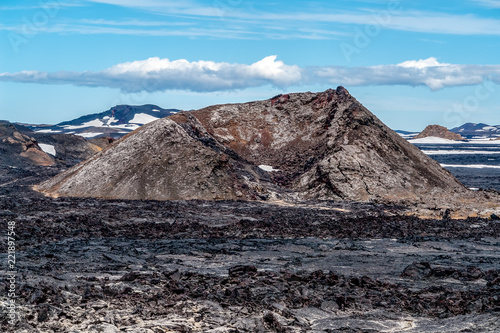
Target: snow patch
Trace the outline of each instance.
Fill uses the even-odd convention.
[[[79,135],[86,138],[90,138],[95,137],[99,135],[103,135],[103,133],[95,132],[85,132],[77,134]]]
[[[140,127],[140,125],[136,124],[123,124],[119,125],[110,125],[109,127],[113,128],[129,130],[131,131],[136,129]]]
[[[411,133],[407,134],[399,133],[397,131],[397,134],[406,139],[410,139],[420,133],[416,132],[418,133]]]
[[[462,141],[458,141],[452,140],[436,137],[426,137],[424,138],[408,140],[411,143],[427,143],[444,144],[442,143],[451,144],[459,144],[464,142]]]
[[[258,167],[263,170],[268,172],[272,172],[279,171],[279,169],[275,169],[271,166],[267,165],[259,165]]]
[[[500,154],[500,151],[484,151],[464,150],[421,150],[427,155],[460,155],[465,154],[463,155],[470,154],[496,154]]]
[[[152,109],[153,112],[160,112],[160,110],[156,109]]]
[[[102,123],[106,126],[110,126],[110,124],[120,121],[113,116],[112,117],[106,116],[104,116],[106,117],[103,117],[103,120],[107,121],[104,123]]]
[[[50,129],[46,129],[42,130],[38,130],[34,132],[41,133],[61,133],[61,131],[54,130]]]
[[[489,138],[485,138],[477,139],[478,138],[469,140],[471,142],[469,143],[480,144],[486,144],[495,145],[500,144],[500,140],[490,140]]]
[[[475,164],[465,165],[447,164],[441,164],[442,167],[447,168],[472,168],[481,169],[485,168],[500,169],[500,165],[493,165]]]
[[[38,143],[39,147],[45,152],[54,156],[56,155],[56,151],[54,146],[49,144]]]
[[[154,117],[145,113],[139,113],[135,114],[133,119],[128,122],[131,123],[139,124],[143,125],[156,120],[160,119],[161,118]]]
[[[88,127],[100,127],[104,125],[104,124],[101,120],[97,119],[94,120],[86,122],[81,125],[64,125],[64,128],[67,129],[78,129]]]

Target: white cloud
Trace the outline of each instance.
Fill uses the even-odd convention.
[[[304,29],[299,27],[288,30],[281,27],[270,27],[266,26],[264,31],[257,29],[244,28],[230,24],[214,25],[200,25],[193,21],[166,22],[135,20],[114,21],[110,20],[92,20],[86,19],[84,20],[50,24],[45,26],[37,27],[36,33],[71,34],[93,35],[102,34],[116,35],[165,37],[170,36],[178,36],[192,38],[207,37],[215,39],[237,39],[242,40],[267,38],[272,39],[337,39],[341,36],[346,36],[347,34],[331,30],[311,29]],[[0,24],[0,30],[11,31],[22,39],[26,36],[24,25],[15,26]]]
[[[158,13],[178,14],[200,16],[220,16],[221,11],[216,1],[213,2],[212,6],[205,6],[200,3],[187,0],[180,1],[162,0],[144,0],[140,1],[130,0],[86,0],[90,2],[120,6],[134,8],[138,8]]]
[[[192,25],[192,23],[182,22],[155,21],[149,21],[133,19],[133,20],[129,19],[125,20],[116,20],[94,19],[95,20],[89,19],[84,19],[80,21],[83,24],[97,25],[110,26],[131,26],[135,27],[139,26],[150,27],[173,26],[183,26]]]
[[[242,64],[232,64],[223,62],[201,61],[190,62],[184,59],[171,61],[169,59],[151,58],[144,60],[119,64],[99,72],[60,72],[50,73],[35,71],[24,71],[16,73],[0,73],[0,81],[41,83],[50,84],[70,84],[82,86],[118,88],[126,92],[148,91],[149,92],[176,89],[202,92],[207,91],[221,91],[248,88],[270,84],[279,87],[300,83],[302,70],[297,66],[293,65],[289,66],[276,59],[276,56],[270,56],[250,65]]]
[[[385,9],[378,10],[370,9],[360,9],[356,11],[344,11],[325,8],[322,12],[303,8],[293,11],[292,6],[276,11],[272,5],[269,10],[263,9],[257,10],[255,5],[247,2],[230,0],[217,0],[206,3],[194,0],[179,1],[165,0],[88,0],[72,3],[52,2],[60,7],[81,6],[90,4],[121,6],[140,10],[152,14],[150,20],[129,19],[122,21],[116,20],[90,19],[75,21],[65,21],[55,20],[45,26],[37,28],[37,33],[74,34],[108,34],[140,36],[164,36],[207,37],[221,39],[336,39],[340,36],[355,35],[352,25],[363,26],[374,25],[390,30],[416,32],[428,34],[481,35],[500,36],[500,20],[493,17],[481,17],[469,14],[452,14],[436,12],[405,10],[401,1],[401,7],[395,10]],[[8,30],[23,35],[23,25],[16,21],[8,25],[1,25],[0,30]],[[471,0],[477,3],[492,8],[500,8],[500,0]],[[36,6],[18,6],[0,6],[0,10],[36,8],[41,8]],[[182,29],[183,25],[191,27]]]
[[[65,3],[58,1],[52,1],[54,2],[48,1],[42,1],[35,5],[22,5],[4,6],[0,6],[0,10],[3,11],[13,11],[18,10],[20,11],[38,9],[51,8],[51,9],[55,8],[72,7],[81,7],[85,5],[81,3]]]
[[[243,2],[233,1],[214,1],[212,6],[202,5],[194,1],[171,1],[145,0],[138,2],[130,0],[86,0],[91,2],[102,3],[135,8],[140,8],[144,10],[169,16],[180,15],[196,17],[212,18],[229,22],[236,20],[251,30],[261,29],[262,25],[271,22],[294,26],[301,26],[313,24],[329,24],[333,23],[363,25],[376,24],[386,29],[434,34],[477,35],[500,35],[500,20],[468,14],[452,14],[437,12],[404,10],[404,2],[394,10],[388,4],[388,9],[376,10],[340,11],[334,11],[326,9],[322,12],[312,12],[302,11],[298,12],[288,11],[277,12],[267,11],[257,11]],[[500,8],[500,0],[472,0],[492,8]]]
[[[447,87],[473,85],[481,83],[485,80],[491,80],[500,84],[500,65],[466,65],[439,63],[436,58],[432,58],[425,59],[406,61],[396,65],[384,65],[365,67],[341,67],[337,66],[317,68],[313,74],[312,72],[312,77],[318,77],[332,84],[340,84],[348,86],[391,85],[426,86],[433,90],[438,90]]]
[[[144,91],[150,92],[172,90],[183,90],[200,92],[225,91],[270,85],[280,88],[310,84],[320,84],[354,86],[404,85],[409,86],[426,86],[433,90],[456,86],[476,85],[488,80],[500,84],[500,65],[467,65],[443,63],[434,58],[406,61],[398,64],[361,67],[328,66],[324,67],[300,67],[296,65],[288,65],[278,60],[276,56],[269,56],[252,64],[233,64],[224,62],[175,60],[163,59],[156,57],[145,60],[122,63],[97,72],[57,72],[51,73],[35,71],[27,71],[0,74],[0,81],[13,82],[25,82],[47,84],[69,84],[81,86],[117,88],[129,93]]]
[[[380,10],[362,9],[355,11],[341,11],[326,8],[321,12],[301,8],[301,11],[294,11],[291,6],[278,12],[271,5],[270,10],[256,10],[254,5],[247,2],[219,0],[202,4],[196,0],[176,1],[144,0],[140,1],[126,0],[87,0],[74,4],[79,6],[91,3],[99,5],[113,5],[136,9],[151,14],[150,20],[142,19],[113,20],[97,19],[89,19],[65,21],[55,20],[45,26],[37,28],[37,33],[72,34],[107,34],[139,36],[180,36],[193,38],[206,37],[221,39],[321,39],[325,40],[338,39],[343,36],[352,36],[356,34],[353,25],[362,26],[374,25],[381,29],[415,32],[427,34],[482,35],[500,36],[500,20],[492,17],[480,17],[469,14],[452,14],[435,12],[403,10],[403,3],[400,9],[394,10],[384,9]],[[23,25],[18,22],[11,22],[16,25],[0,25],[0,30],[11,30],[23,36]],[[499,3],[499,0],[475,0],[491,7]]]
[[[439,63],[438,61],[435,57],[431,57],[427,59],[413,60],[403,62],[397,65],[398,66],[406,68],[414,68],[421,69],[429,67],[434,67],[447,66],[451,64]]]
[[[120,25],[114,26],[110,24],[106,25],[65,24],[56,24],[49,26],[40,27],[36,29],[36,33],[54,33],[67,35],[72,34],[97,35],[98,34],[123,35],[134,36],[151,36],[158,37],[177,36],[193,38],[204,37],[216,38],[218,39],[223,37],[227,39],[255,39],[255,36],[245,31],[241,31],[234,29],[226,29],[184,28],[190,23],[184,23],[180,22],[170,24],[171,29],[140,29],[135,26],[122,27],[126,25]],[[14,27],[0,24],[0,30],[12,31],[15,38],[22,39],[26,37],[22,26]],[[147,24],[139,24],[138,26],[148,27]],[[307,35],[302,38],[308,38]],[[179,28],[174,27],[179,25]]]

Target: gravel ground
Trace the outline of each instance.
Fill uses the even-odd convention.
[[[202,201],[177,201],[173,202],[48,198],[30,190],[30,185],[60,170],[53,168],[21,173],[17,170],[2,170],[0,190],[0,231],[6,235],[9,225],[15,225],[15,262],[16,324],[10,323],[8,315],[9,283],[6,278],[0,282],[1,330],[5,332],[498,332],[500,328],[500,220],[472,218],[465,220],[425,220],[407,216],[405,207],[361,203],[313,202],[297,205],[272,205],[260,202]],[[8,277],[7,257],[8,245],[4,240],[0,257],[3,276]]]

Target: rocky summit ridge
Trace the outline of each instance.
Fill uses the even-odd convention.
[[[117,141],[91,158],[39,185],[35,189],[53,196],[172,200],[186,199],[303,200],[341,200],[409,203],[422,203],[439,197],[448,202],[473,200],[474,195],[437,163],[390,129],[343,88],[339,87],[318,93],[294,93],[276,96],[271,99],[240,104],[217,105],[190,112],[181,112],[145,125]],[[268,166],[268,172],[257,166]]]

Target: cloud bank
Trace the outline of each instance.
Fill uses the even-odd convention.
[[[332,84],[339,82],[347,86],[391,85],[422,86],[426,86],[433,90],[437,90],[448,87],[474,85],[479,84],[487,80],[500,84],[500,65],[466,65],[442,63],[438,62],[436,58],[431,57],[423,60],[413,60],[407,61],[394,65],[384,65],[365,67],[339,67],[337,66],[318,68],[313,71],[313,78],[319,78],[320,82],[327,82]]]
[[[428,86],[432,91],[455,86],[477,85],[487,80],[500,84],[500,65],[468,65],[441,63],[435,58],[406,61],[398,64],[361,67],[328,66],[324,67],[300,67],[296,65],[288,65],[273,55],[251,64],[235,64],[225,62],[176,60],[162,59],[157,57],[119,64],[100,71],[71,72],[65,71],[56,72],[24,71],[13,73],[0,73],[0,81],[7,82],[50,84],[69,84],[79,86],[117,88],[127,93],[178,90],[201,92],[228,91],[270,85],[281,88],[304,85],[319,84],[354,86],[398,85],[417,86]]]

